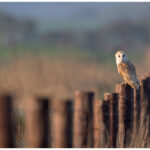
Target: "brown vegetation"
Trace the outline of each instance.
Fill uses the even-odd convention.
[[[52,97],[61,98],[72,98],[75,90],[90,90],[95,92],[97,98],[101,98],[104,92],[109,92],[113,91],[114,85],[123,81],[117,71],[116,65],[114,60],[113,64],[110,63],[109,65],[101,64],[93,60],[89,61],[83,60],[79,60],[73,57],[64,59],[56,58],[52,58],[45,55],[47,54],[33,55],[26,54],[23,56],[19,56],[10,58],[8,62],[1,64],[0,69],[0,77],[1,89],[12,91],[16,93],[20,102],[26,94],[46,94]],[[137,60],[133,60],[137,70],[137,74],[139,78],[149,71],[149,57],[150,52],[146,51],[145,55],[142,62]],[[112,60],[114,57],[112,54]]]

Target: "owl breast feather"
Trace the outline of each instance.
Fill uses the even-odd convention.
[[[127,61],[126,63],[122,63],[118,65],[118,71],[121,75],[125,81],[126,82],[131,86],[134,88],[138,88],[139,86],[139,82],[137,78],[135,68],[133,64],[131,62]]]

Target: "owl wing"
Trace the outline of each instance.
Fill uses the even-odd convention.
[[[126,82],[131,86],[134,88],[139,88],[139,80],[137,79],[136,72],[134,65],[129,61],[126,63],[122,63],[119,65],[118,66],[118,71]]]

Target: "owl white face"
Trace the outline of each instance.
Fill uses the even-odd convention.
[[[117,66],[118,64],[125,63],[129,60],[128,59],[126,55],[123,51],[117,51],[115,55],[116,61]]]

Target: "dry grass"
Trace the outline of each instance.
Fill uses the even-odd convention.
[[[63,97],[68,97],[72,98],[75,90],[79,89],[80,90],[92,90],[96,92],[96,93],[100,92],[102,86],[102,90],[107,91],[108,87],[110,90],[112,86],[119,78],[117,72],[110,68],[105,68],[101,65],[94,62],[84,62],[76,60],[72,60],[68,58],[67,60],[55,59],[50,59],[45,55],[39,55],[41,56],[34,57],[30,56],[12,59],[9,63],[1,67],[0,72],[0,76],[1,88],[17,91],[15,92],[23,94],[30,93],[42,93],[50,95],[65,98]]]
[[[73,98],[75,90],[81,90],[94,91],[96,95],[96,98],[102,98],[104,92],[113,92],[116,83],[122,82],[121,76],[117,73],[117,69],[115,63],[108,65],[103,65],[93,60],[89,61],[79,60],[73,57],[64,59],[55,58],[51,58],[45,54],[37,55],[33,56],[33,54],[27,54],[23,56],[11,57],[8,62],[0,66],[0,77],[1,89],[8,90],[14,92],[17,96],[19,100],[23,99],[25,95],[30,94],[44,94],[52,97],[63,98]],[[149,60],[150,51],[146,51],[145,55],[145,59],[141,62],[136,61],[135,65],[137,69],[137,73],[139,77],[144,76],[142,75],[146,73],[150,70],[147,70],[150,63]]]

